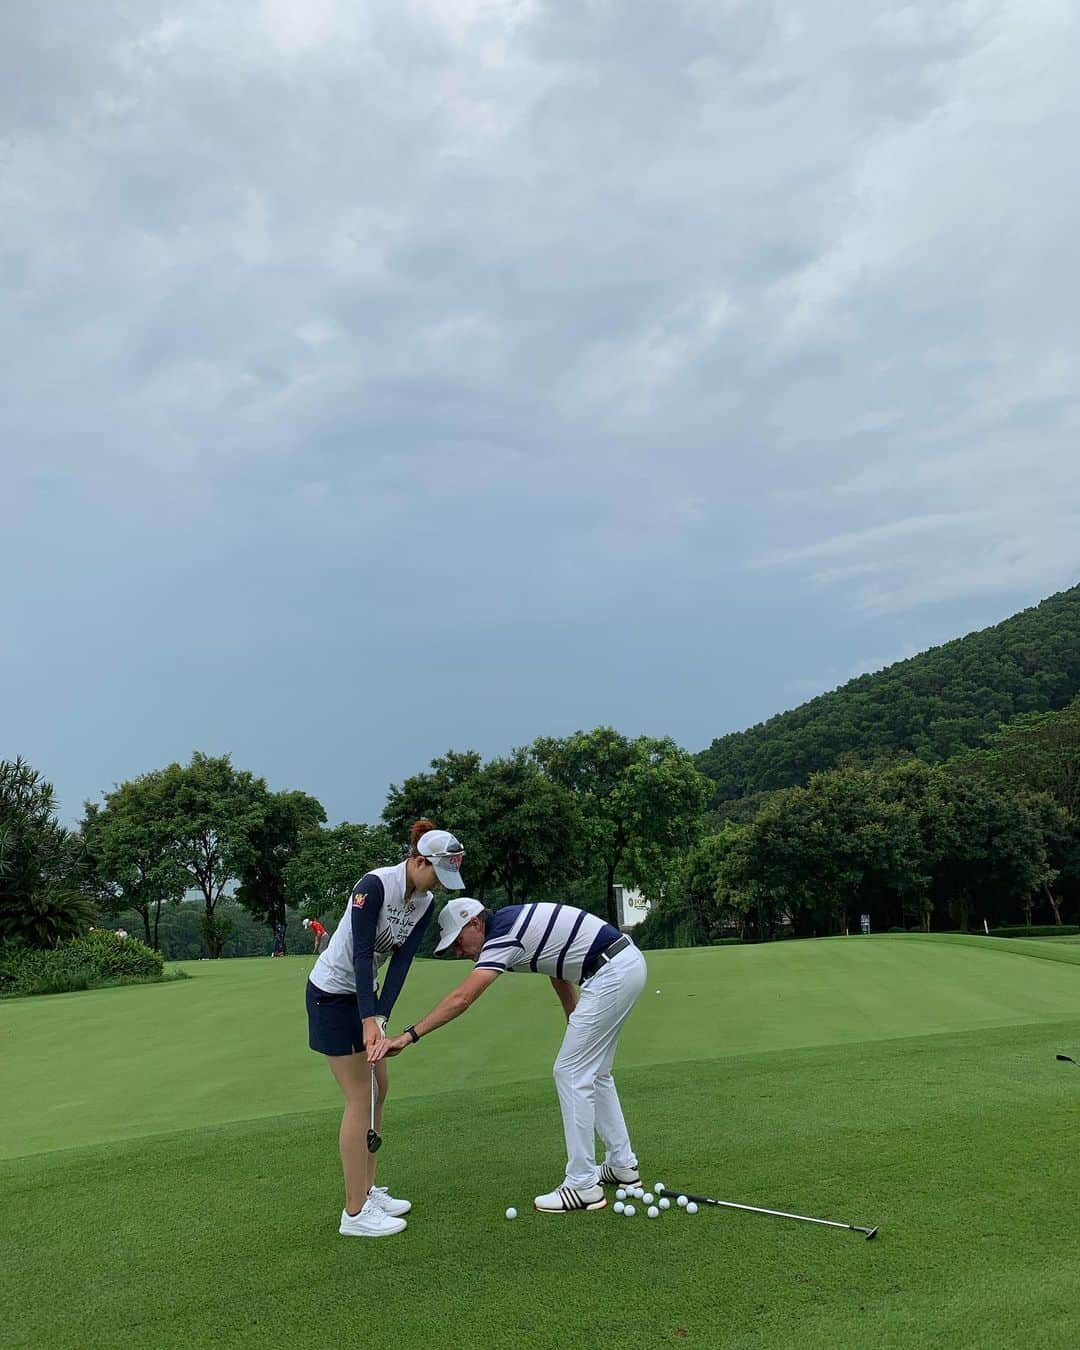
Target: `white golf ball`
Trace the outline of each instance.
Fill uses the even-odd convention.
[[[624,1188],[618,1188],[615,1193],[616,1200],[623,1201],[626,1199],[627,1193]]]
[[[641,1198],[646,1205],[652,1205],[654,1200],[654,1195],[650,1192],[644,1192]]]
[[[686,1208],[686,1214],[696,1214],[698,1211],[698,1205],[692,1201],[687,1203]]]
[[[657,1201],[659,1209],[666,1210],[670,1208],[670,1200],[666,1197],[662,1197]]]
[[[685,1195],[681,1195],[677,1197],[677,1205],[682,1208],[687,1206],[688,1202]]]
[[[631,1218],[636,1212],[635,1207],[631,1204],[626,1204],[623,1211],[624,1215]]]
[[[660,989],[656,989],[658,990],[655,990],[655,994],[658,995],[661,993]]]
[[[659,1194],[665,1191],[666,1187],[662,1181],[658,1181],[654,1183],[654,1191]]]
[[[650,1218],[658,1218],[660,1211],[655,1205],[651,1205],[647,1211],[647,1216]]]
[[[644,1194],[643,1188],[639,1185],[634,1188],[633,1195],[634,1193],[635,1198],[642,1199]]]
[[[516,1219],[517,1215],[517,1210],[513,1206],[506,1209],[505,1215],[508,1220]]]
[[[625,1206],[624,1201],[618,1200],[613,1204],[613,1209],[616,1214],[620,1214],[624,1212]]]

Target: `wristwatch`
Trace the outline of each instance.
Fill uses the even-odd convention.
[[[410,1038],[412,1043],[415,1044],[419,1042],[420,1036],[416,1031],[414,1025],[405,1028],[404,1034],[407,1034]]]

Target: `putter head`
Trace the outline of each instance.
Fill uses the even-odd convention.
[[[1077,1062],[1070,1056],[1062,1053],[1058,1053],[1055,1058],[1059,1061],[1074,1063]]]
[[[868,1241],[874,1239],[874,1238],[878,1232],[878,1225],[866,1232],[866,1240]]]
[[[382,1141],[380,1134],[373,1129],[369,1129],[367,1136],[367,1145],[368,1153],[375,1154],[381,1145]]]

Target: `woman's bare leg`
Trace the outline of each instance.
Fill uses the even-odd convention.
[[[367,1136],[371,1121],[371,1068],[362,1051],[348,1056],[327,1056],[331,1071],[345,1096],[345,1106],[339,1132],[339,1146],[346,1191],[346,1211],[350,1214],[357,1214],[365,1202],[374,1180],[376,1155],[368,1153]],[[387,1088],[386,1066],[381,1062],[376,1071],[377,1093],[375,1128],[381,1132],[382,1104]]]

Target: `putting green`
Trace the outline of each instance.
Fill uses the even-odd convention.
[[[549,1069],[561,1034],[559,1007],[545,980],[504,977],[468,1015],[396,1061],[380,1177],[417,1206],[405,1235],[375,1243],[338,1238],[337,1092],[321,1060],[306,1049],[302,999],[308,959],[196,963],[191,981],[0,1003],[0,1229],[6,1341],[14,1345],[327,1346],[374,1334],[400,1345],[587,1345],[830,1346],[856,1339],[871,1346],[1072,1346],[1079,1285],[1073,1257],[1075,1140],[1080,1114],[1080,1070],[1054,1061],[1055,1050],[1080,1054],[1080,951],[1065,944],[877,937],[649,954],[650,983],[624,1034],[616,1075],[647,1175],[735,1200],[882,1227],[877,1242],[803,1224],[717,1211],[627,1220],[608,1212],[548,1219],[530,1212],[531,1195],[561,1180],[562,1139]],[[415,1018],[468,968],[431,962],[414,969],[400,1010]]]

